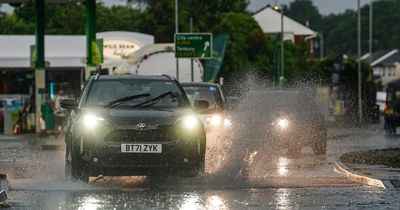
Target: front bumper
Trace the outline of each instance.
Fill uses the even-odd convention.
[[[201,132],[185,135],[160,134],[148,132],[149,134],[133,135],[132,131],[123,133],[123,135],[115,135],[113,134],[122,132],[113,130],[104,135],[94,134],[87,134],[80,136],[78,140],[80,145],[80,156],[87,175],[92,176],[101,174],[107,176],[120,176],[127,175],[131,176],[140,175],[157,175],[169,173],[176,173],[181,170],[192,169],[200,166],[200,164],[204,159],[204,153],[201,149],[201,141],[205,134],[201,135]],[[162,144],[162,149],[161,153],[125,153],[121,152],[121,144]]]
[[[273,128],[273,130],[271,133],[272,138],[276,140],[281,144],[286,145],[294,144],[303,145],[309,145],[313,144],[317,141],[324,139],[324,135],[326,135],[326,129],[324,128],[317,129],[315,128],[301,128],[303,129],[297,128],[289,128],[285,130],[281,130],[277,128]]]

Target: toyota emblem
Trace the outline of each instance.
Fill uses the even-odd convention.
[[[136,129],[141,130],[146,130],[148,127],[149,126],[145,123],[139,123],[136,125]]]

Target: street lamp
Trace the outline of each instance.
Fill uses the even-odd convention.
[[[281,15],[281,76],[279,78],[280,85],[284,80],[284,19],[283,8],[284,7],[275,5],[273,8],[274,10],[279,11],[280,11]]]

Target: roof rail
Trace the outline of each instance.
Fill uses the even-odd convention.
[[[100,73],[98,73],[96,74],[94,79],[97,80],[99,79],[100,75]]]
[[[163,74],[161,76],[165,77],[170,80],[177,80],[175,78],[170,76],[171,75]]]

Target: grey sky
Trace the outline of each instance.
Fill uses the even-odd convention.
[[[345,11],[347,9],[355,9],[357,6],[357,0],[312,0],[314,4],[318,7],[320,13],[326,15],[332,13],[341,13]],[[264,6],[268,4],[274,5],[275,3],[280,4],[284,4],[288,5],[289,3],[293,1],[294,0],[250,0],[250,4],[249,9],[251,11],[256,11]],[[107,6],[108,5],[116,4],[118,5],[125,4],[126,0],[103,0]],[[4,11],[10,11],[11,7],[6,4],[2,6],[1,10]],[[368,3],[371,1],[369,0],[360,0],[363,5]]]

